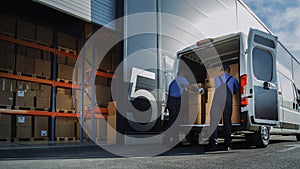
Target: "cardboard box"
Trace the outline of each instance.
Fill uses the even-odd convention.
[[[188,104],[201,104],[203,101],[203,95],[201,94],[196,93],[188,92]]]
[[[48,136],[48,126],[43,126],[45,127],[34,127],[34,138],[47,138]]]
[[[232,116],[231,121],[232,119],[232,124],[240,124],[240,114],[241,110],[240,112],[240,106],[233,106],[232,112]]]
[[[49,118],[44,116],[34,116],[34,127],[48,127],[48,122]]]
[[[16,99],[15,97],[16,102],[15,105],[21,107],[34,107],[34,102],[35,92],[33,91],[27,91],[27,92],[20,90],[18,90],[16,94]]]
[[[15,33],[16,18],[15,17],[6,15],[0,14],[0,21],[1,19],[0,28],[0,32],[10,35],[14,35]]]
[[[116,107],[116,103],[114,100],[113,102],[109,102],[108,105],[108,114],[109,116],[114,115],[116,115],[116,110],[117,112]]]
[[[75,66],[76,62],[77,59],[72,57],[67,57],[67,65],[69,65],[73,67]]]
[[[36,97],[36,101],[35,106],[37,108],[49,109],[50,107],[50,98],[48,97]]]
[[[51,75],[51,62],[49,61],[39,59],[35,59],[35,74],[38,76],[46,77],[50,77]]]
[[[58,46],[59,46],[70,49],[75,50],[76,50],[77,41],[76,37],[72,36],[59,32],[58,31],[57,38],[58,42]]]
[[[240,104],[240,95],[238,94],[233,94],[233,101],[232,102],[233,106],[239,106]]]
[[[94,133],[95,141],[104,140],[106,139],[107,131],[107,124],[105,119],[94,119]],[[92,133],[91,119],[86,119],[84,123],[83,124],[85,130],[87,131],[84,131],[91,135],[92,134],[91,131]]]
[[[20,90],[24,90],[26,92],[32,90],[33,90],[33,91],[38,89],[39,88],[39,84],[37,83],[30,82],[24,81],[16,81],[16,91]]]
[[[107,116],[107,144],[113,145],[111,144],[116,144],[116,116],[114,115],[112,116]]]
[[[32,136],[32,127],[30,126],[17,126],[16,129],[16,137],[19,138],[31,138]]]
[[[109,86],[109,82],[108,78],[103,77],[99,76],[96,76],[95,80],[95,84],[97,85],[104,86]]]
[[[106,86],[103,86],[95,85],[95,90],[96,98],[95,102],[100,106],[106,107],[108,104],[108,103],[111,99],[111,88]]]
[[[43,43],[49,45],[53,44],[53,30],[49,28],[44,27],[37,25],[36,30],[36,40],[41,43]]]
[[[36,91],[36,96],[39,97],[50,98],[51,96],[51,94],[52,86],[46,85],[41,84],[40,86],[40,90]]]
[[[237,64],[231,64],[233,65],[229,65],[231,70],[230,73],[231,74],[234,76],[237,74],[239,74],[239,65]]]
[[[30,90],[40,90],[40,83],[38,83],[30,82]]]
[[[2,91],[0,91],[0,104],[3,105],[11,106],[13,105],[14,97],[12,92]]]
[[[12,117],[11,115],[4,114],[0,114],[0,127],[4,126],[11,127]]]
[[[72,93],[72,89],[58,88],[57,89],[57,94],[67,95],[71,95]]]
[[[10,139],[11,137],[11,133],[12,127],[10,126],[0,126],[0,138],[3,139]]]
[[[15,92],[16,90],[16,80],[10,79],[0,78],[0,91]]]
[[[26,50],[26,55],[27,57],[31,57],[37,59],[41,59],[41,50],[33,48],[27,47]]]
[[[34,58],[22,56],[23,55],[17,55],[16,58],[17,62],[16,60],[16,72],[18,72],[23,74],[27,74],[31,75],[34,74],[35,66]]]
[[[72,96],[68,95],[57,94],[56,97],[56,108],[59,109],[70,110],[74,110],[73,101]]]
[[[68,65],[58,64],[58,78],[64,79],[67,80],[72,80],[73,76],[74,67]]]
[[[55,128],[55,137],[75,137],[75,123],[73,122],[66,122],[56,121]]]
[[[8,53],[0,51],[0,57],[1,61],[0,64],[0,68],[5,70],[9,70],[13,71],[15,67],[15,55],[12,51],[12,53]]]
[[[51,61],[51,53],[47,51],[43,51],[42,53],[43,57],[42,56],[43,60]]]
[[[208,88],[207,91],[207,102],[210,102],[211,103],[213,99],[215,91],[215,89],[213,88]]]
[[[35,34],[35,25],[31,23],[20,20],[18,20],[17,23],[17,38],[32,40],[34,40]]]
[[[80,124],[78,121],[76,124],[76,137],[79,138],[80,138]],[[83,130],[83,138],[87,138],[85,139],[89,138],[88,134],[86,133],[84,129]]]
[[[16,126],[32,126],[32,116],[26,115],[17,115],[16,118]]]
[[[207,73],[208,77],[213,78],[221,75],[221,71],[219,70],[221,70],[221,66],[217,66],[215,67],[209,68],[207,69]]]
[[[67,62],[67,56],[61,55],[57,55],[57,64],[61,64],[65,65]]]
[[[1,58],[0,67],[1,68],[5,70],[14,70],[15,64],[14,46],[14,45],[15,44],[3,41],[0,41],[0,60]]]

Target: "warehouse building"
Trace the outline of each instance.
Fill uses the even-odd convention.
[[[108,23],[114,20],[120,15],[117,10],[120,5],[116,0],[86,1],[78,1],[74,2],[68,1],[32,0],[20,1],[13,0],[8,2],[1,6],[0,21],[0,59],[1,57],[0,70],[1,91],[0,98],[0,140],[5,141],[24,141],[53,140],[62,141],[78,140],[80,137],[80,127],[78,117],[75,111],[76,101],[73,102],[72,93],[72,84],[73,72],[77,57],[82,47],[86,41],[94,32]],[[97,75],[95,78],[95,90],[102,95],[95,95],[98,102],[95,106],[95,111],[102,114],[98,119],[105,122],[100,122],[101,134],[100,139],[106,139],[106,131],[105,120],[108,112],[107,107],[111,100],[110,91],[110,86],[112,75],[117,65],[116,46],[106,54],[104,59],[97,68]],[[107,27],[107,31],[115,32],[116,27]],[[87,134],[81,135],[82,139],[88,139]],[[103,42],[110,40],[103,38]]]

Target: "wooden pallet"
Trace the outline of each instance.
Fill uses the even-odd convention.
[[[12,109],[12,105],[0,105],[0,108],[3,109]]]
[[[31,74],[19,72],[16,72],[16,75],[22,76],[26,76],[36,78],[37,77],[36,74]]]
[[[44,111],[49,111],[49,108],[42,108],[34,107],[20,106],[15,106],[14,109],[17,110],[29,110]]]
[[[77,112],[75,110],[71,110],[61,109],[56,109],[56,112],[63,113],[69,113],[74,114]]]
[[[11,142],[13,140],[10,138],[0,138],[0,142]]]
[[[65,83],[72,84],[72,80],[65,79],[57,78],[57,81],[60,82]]]
[[[33,110],[34,108],[34,107],[20,106],[14,106],[14,109],[17,110]]]
[[[58,142],[61,141],[76,141],[76,137],[57,137],[56,139]]]
[[[6,32],[2,30],[0,30],[0,34],[3,35],[14,38],[14,34],[12,33]]]
[[[18,39],[31,43],[35,43],[37,41],[35,40],[30,38],[24,37],[19,37]]]
[[[41,111],[49,111],[50,108],[42,108],[36,107],[32,107],[32,110]]]
[[[13,74],[14,71],[9,69],[0,68],[0,72],[1,72],[9,74]]]
[[[36,75],[37,78],[41,79],[50,80],[50,76],[40,75]]]
[[[13,141],[16,142],[25,141],[29,141],[33,142],[34,140],[35,139],[31,137],[29,138],[14,138]]]
[[[48,137],[45,137],[41,138],[33,138],[33,141],[49,141],[49,138]]]
[[[77,53],[77,51],[72,49],[67,48],[59,46],[58,47],[58,51],[62,51],[63,52],[72,54],[76,55]]]
[[[39,45],[50,47],[51,45],[52,44],[48,44],[48,43],[35,40],[35,43]]]

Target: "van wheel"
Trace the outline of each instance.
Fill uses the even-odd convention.
[[[193,145],[198,145],[199,143],[199,136],[198,132],[196,132],[190,131],[189,134],[186,135],[186,138],[187,142]]]
[[[262,148],[267,147],[268,143],[269,145],[270,135],[270,129],[267,127],[264,126],[260,127],[259,131],[253,134],[252,136],[253,136],[252,140],[255,146],[259,148]]]
[[[300,134],[298,134],[296,135],[297,141],[300,141]]]

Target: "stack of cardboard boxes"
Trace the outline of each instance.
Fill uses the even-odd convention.
[[[212,104],[213,96],[214,98],[215,88],[214,80],[217,76],[221,75],[221,71],[220,73],[221,67],[219,66],[207,70],[207,71],[209,75],[207,86],[207,101],[205,107],[205,115],[206,119],[205,120],[205,124],[209,124],[210,122],[210,111]],[[232,123],[239,123],[240,117],[240,104],[239,93],[233,95],[233,104],[232,119]],[[239,73],[238,64],[231,64],[233,65],[229,65],[231,69],[231,70],[230,74],[238,80],[239,80]]]
[[[52,86],[40,84],[38,83],[21,81],[17,81],[17,88],[15,100],[16,100],[15,105],[17,107],[25,107],[34,108],[49,109],[50,107],[51,87]]]
[[[189,124],[210,124],[210,112],[215,91],[215,87],[214,78],[222,74],[221,73],[220,71],[221,67],[219,67],[221,66],[215,67],[208,69],[207,70],[208,76],[206,84],[199,84],[198,87],[204,87],[206,91],[206,94],[202,95],[200,94],[196,94],[188,93],[189,97],[189,121],[188,119]],[[232,119],[232,123],[239,123],[240,121],[240,103],[239,94],[234,94],[233,97],[233,106]],[[239,80],[239,73],[238,64],[232,64],[231,66],[230,64],[231,71],[231,75]]]
[[[63,56],[59,55],[58,58],[58,78],[64,80],[72,81],[73,76],[74,66],[76,62],[76,58],[73,58],[69,56]],[[74,54],[77,54],[77,41],[76,37],[59,32],[57,37],[58,39],[58,48],[63,51]]]
[[[65,117],[57,117],[55,123],[55,137],[58,138],[64,137],[65,138],[74,138],[76,137],[75,126],[77,119]]]

